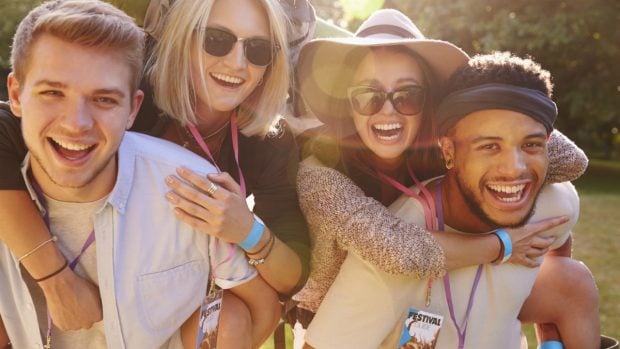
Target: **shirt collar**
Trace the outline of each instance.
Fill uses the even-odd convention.
[[[117,153],[118,171],[115,185],[110,194],[107,201],[109,203],[118,210],[120,214],[124,214],[126,209],[128,197],[133,183],[133,175],[135,167],[135,146],[130,137],[124,137]],[[38,197],[30,178],[28,174],[31,168],[30,164],[31,154],[28,152],[22,164],[21,171],[23,177],[28,191],[32,199],[36,204],[42,215],[44,215],[46,211],[44,206]]]

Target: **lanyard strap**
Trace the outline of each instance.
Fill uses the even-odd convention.
[[[463,349],[464,347],[467,330],[468,322],[471,310],[473,307],[473,303],[481,275],[482,271],[482,263],[478,267],[470,293],[464,321],[461,328],[457,322],[453,302],[449,274],[446,274],[443,279],[444,289],[447,303],[452,321],[457,330],[458,338],[458,349]],[[437,207],[439,230],[444,231],[444,224],[441,181],[436,187],[437,193]]]
[[[93,230],[89,235],[86,240],[78,255],[69,263],[69,266],[73,271],[81,258],[85,252],[95,241],[95,231]],[[52,322],[51,317],[49,314],[49,308],[47,311],[47,334],[46,332],[47,339],[47,343],[45,347],[47,349],[51,349]],[[48,229],[50,228],[49,223],[49,217],[46,211],[45,217]]]
[[[47,228],[51,233],[51,226],[50,221],[49,212],[46,201],[41,188],[35,180],[31,177],[31,182],[34,189],[36,195],[45,210],[45,213],[43,218]],[[77,256],[69,263],[69,266],[73,271],[81,258],[86,251],[96,240],[95,235],[95,231],[93,229],[82,246],[81,250]],[[49,349],[51,348],[52,322],[51,317],[49,313],[49,309],[47,309],[47,328],[46,335],[47,339],[44,348]]]
[[[429,202],[433,202],[432,197],[429,198],[430,194],[419,181],[410,167],[408,166],[409,175],[412,177],[417,186],[425,197],[425,198],[419,195],[409,188],[394,179],[383,173],[377,170],[377,174],[382,181],[390,185],[400,191],[406,195],[415,199],[419,201],[423,208],[425,216],[426,228],[430,230],[435,230],[434,205],[429,204]],[[426,193],[428,193],[428,197]]]
[[[229,250],[228,254],[225,260],[221,262],[216,265],[210,263],[210,277],[207,283],[211,282],[211,286],[210,288],[208,287],[207,293],[210,294],[215,290],[215,285],[216,271],[220,266],[229,261],[232,259],[234,252],[234,248],[233,244],[228,244]],[[217,251],[218,247],[217,243],[214,246],[214,251],[213,255],[217,255]],[[217,238],[212,238],[216,241],[213,242],[217,242]]]
[[[236,111],[231,116],[231,136],[233,145],[233,149],[236,166],[237,166],[240,184],[242,194],[246,197],[246,185],[242,171],[239,162],[238,129],[236,117]],[[187,127],[194,138],[198,144],[208,157],[209,159],[219,172],[221,171],[216,162],[206,143],[203,139],[195,125],[191,124],[188,124]]]

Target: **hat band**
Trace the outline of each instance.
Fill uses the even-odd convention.
[[[544,125],[548,134],[552,132],[554,122],[557,116],[557,106],[547,95],[537,90],[507,84],[489,83],[453,92],[444,98],[437,109],[437,116],[440,136],[444,134],[461,119],[474,112],[482,110],[495,109],[503,109],[515,111],[529,116]]]
[[[390,34],[404,38],[415,38],[414,34],[400,27],[393,25],[376,25],[364,29],[355,35],[357,37],[367,37],[372,35],[381,34]]]

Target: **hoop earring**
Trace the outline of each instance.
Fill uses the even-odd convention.
[[[454,167],[454,163],[452,158],[447,158],[445,161],[445,167],[449,170],[453,168]]]

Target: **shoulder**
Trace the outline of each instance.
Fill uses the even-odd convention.
[[[299,171],[298,178],[303,179],[304,176],[327,176],[331,178],[336,178],[342,180],[350,180],[346,175],[333,168],[326,165],[314,155],[312,155],[305,158],[299,165]]]
[[[206,173],[213,172],[217,172],[211,163],[200,156],[174,143],[168,141],[143,134],[128,131],[125,135],[121,147],[122,152],[131,151],[135,156],[135,160],[146,164],[174,168],[181,166],[191,167],[193,170]]]
[[[0,100],[0,126],[2,129],[13,128],[19,128],[20,123],[20,119],[15,116],[12,112],[8,103]]]
[[[555,183],[546,185],[542,188],[535,206],[535,212],[530,221],[539,221],[548,218],[563,216],[569,216],[569,221],[545,232],[546,235],[552,235],[558,238],[551,247],[552,249],[561,246],[568,237],[579,217],[579,196],[573,184],[569,182],[564,182],[560,183]]]
[[[259,136],[247,136],[241,135],[240,140],[245,142],[256,148],[257,152],[260,149],[270,149],[280,151],[284,150],[288,152],[296,149],[296,145],[295,138],[290,127],[288,125],[284,119],[279,119],[272,129],[263,137]]]
[[[559,215],[557,214],[570,215],[578,215],[579,211],[579,197],[574,185],[570,182],[562,182],[560,183],[554,183],[545,185],[541,190],[536,205],[537,211],[546,216]]]

